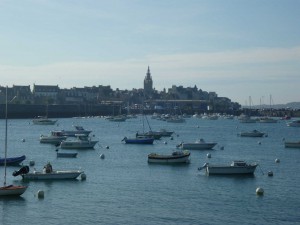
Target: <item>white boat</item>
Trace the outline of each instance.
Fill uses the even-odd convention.
[[[189,163],[190,152],[186,150],[182,151],[175,151],[170,155],[166,155],[162,154],[152,153],[148,155],[148,162],[151,163]]]
[[[204,139],[201,139],[193,143],[186,143],[182,142],[180,145],[180,146],[182,149],[195,150],[206,150],[211,149],[218,143],[212,142],[205,142]]]
[[[300,148],[300,141],[294,141],[296,142],[289,141],[285,141],[284,144],[286,148]]]
[[[92,141],[90,137],[89,137],[85,135],[80,134],[76,135],[77,138],[72,140],[70,139],[63,140],[60,145],[60,148],[65,149],[90,149],[94,148],[94,147],[98,141]]]
[[[40,143],[46,143],[53,144],[57,145],[55,144],[59,144],[62,142],[60,141],[66,140],[67,136],[63,136],[62,132],[60,131],[52,131],[49,136],[41,135],[40,138]]]
[[[262,137],[266,134],[257,130],[252,130],[254,131],[245,132],[241,132],[240,135],[242,137]]]
[[[15,196],[19,196],[23,194],[26,191],[27,187],[28,186],[14,185],[8,185],[6,184],[7,166],[7,160],[6,162],[7,156],[7,131],[8,127],[7,108],[8,108],[7,105],[8,101],[7,100],[7,86],[6,88],[6,98],[5,117],[5,137],[4,156],[4,179],[3,186],[0,187],[0,197]]]
[[[25,180],[64,180],[75,179],[84,172],[80,170],[52,170],[52,167],[50,163],[49,163],[44,167],[43,171],[33,171],[31,174],[29,171],[29,167],[27,166],[23,167],[18,171],[16,171],[12,174],[15,176],[21,175],[24,181]],[[23,168],[28,167],[25,169]]]
[[[35,118],[32,120],[33,124],[38,125],[54,125],[57,121],[58,120],[53,120],[46,118],[48,117],[41,116],[37,116],[39,117]]]
[[[292,121],[288,123],[287,122],[287,126],[294,127],[300,127],[300,120],[296,120]]]
[[[249,164],[248,164],[244,161],[234,161],[229,165],[210,165],[209,163],[203,164],[205,165],[201,168],[199,168],[199,170],[205,168],[208,175],[240,175],[253,174],[258,164],[257,163]]]
[[[82,134],[87,136],[93,131],[87,130],[86,130],[81,126],[74,126],[75,130],[67,130],[53,131],[58,133],[62,136],[74,137],[79,134]]]

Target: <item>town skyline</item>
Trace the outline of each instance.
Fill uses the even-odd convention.
[[[293,102],[299,102],[300,91],[298,87],[300,80],[300,31],[298,27],[300,16],[298,12],[300,2],[294,0],[254,1],[207,1],[203,0],[186,2],[178,1],[151,2],[143,1],[74,1],[40,1],[27,0],[17,3],[6,1],[0,3],[0,38],[0,63],[1,85],[5,86],[20,85],[58,85],[62,88],[108,85],[114,89],[129,90],[143,88],[143,80],[149,64],[153,80],[153,86],[158,92],[173,85],[188,87],[196,86],[202,90],[216,92],[220,96],[226,97],[242,105],[247,105],[250,96],[254,105],[259,105],[262,100],[265,105],[269,103],[269,96],[272,95],[273,103],[278,104]]]

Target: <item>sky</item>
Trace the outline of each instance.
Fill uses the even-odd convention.
[[[159,91],[175,86],[194,87],[209,92],[216,92],[219,97],[226,97],[243,105],[252,104],[268,104],[271,95],[273,104],[282,104],[290,102],[300,101],[300,0],[153,0],[38,0],[0,0],[0,86],[25,85],[57,85],[61,88],[108,85],[113,89],[129,90],[143,88],[143,82],[149,65],[153,81],[153,87]]]

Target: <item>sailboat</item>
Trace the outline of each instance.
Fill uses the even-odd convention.
[[[6,177],[7,169],[6,171],[7,163],[6,161],[7,157],[7,86],[6,89],[6,100],[5,119],[5,151],[4,170],[4,181],[3,186],[0,187],[0,197],[7,196],[19,196],[23,194],[26,191],[27,187],[27,186],[6,185]]]

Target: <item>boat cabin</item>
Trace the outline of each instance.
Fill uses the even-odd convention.
[[[236,166],[243,167],[247,166],[246,162],[244,161],[233,161],[231,164],[231,166]]]

